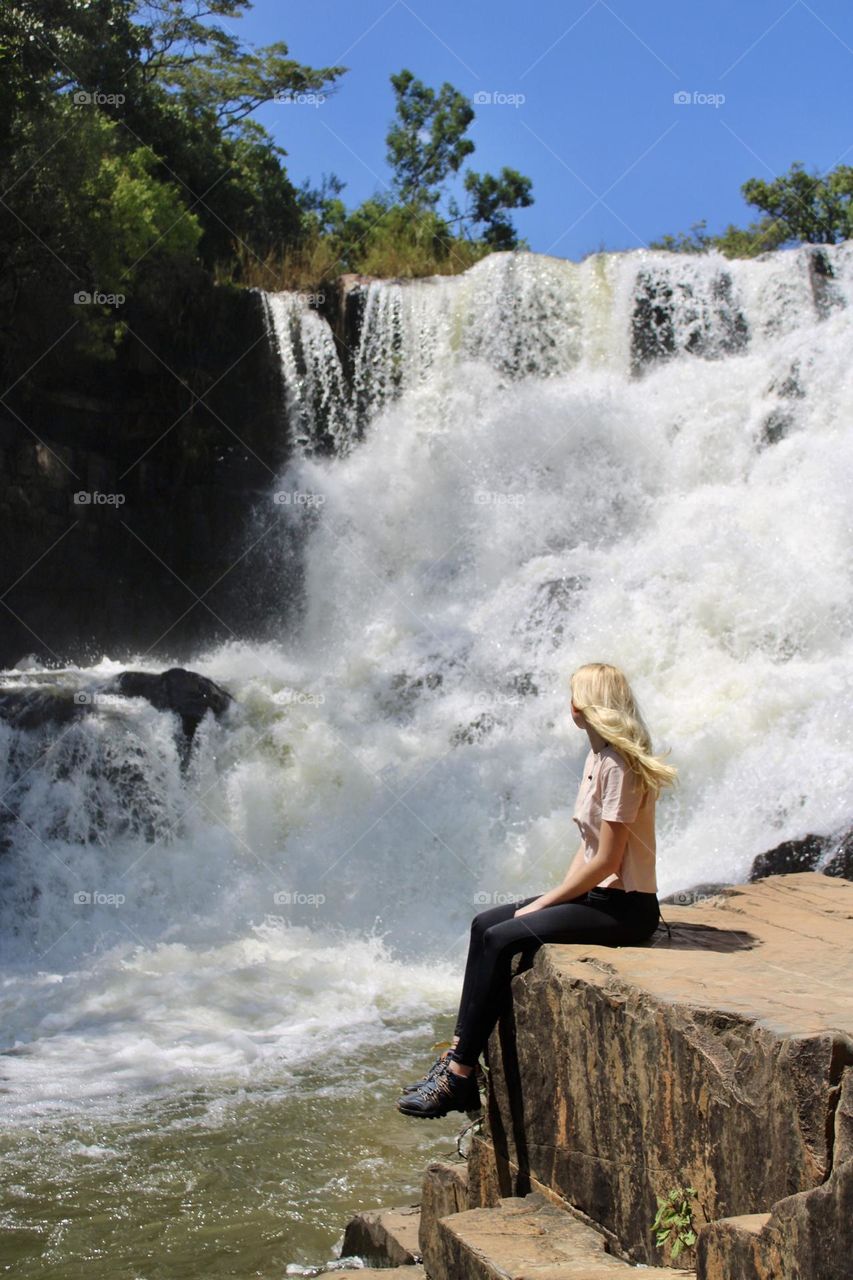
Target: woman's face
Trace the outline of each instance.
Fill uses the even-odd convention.
[[[582,713],[575,705],[573,701],[570,704],[572,718],[576,726],[580,729],[586,728],[586,722]]]

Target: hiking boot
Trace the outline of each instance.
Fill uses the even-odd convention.
[[[437,1075],[446,1070],[452,1053],[452,1048],[448,1048],[441,1053],[435,1060],[424,1077],[417,1082],[404,1086],[401,1092],[403,1096],[416,1092],[424,1085],[432,1081]]]
[[[479,1114],[481,1107],[480,1095],[474,1074],[466,1077],[453,1072],[448,1068],[438,1072],[432,1080],[423,1084],[418,1090],[404,1095],[398,1100],[397,1107],[404,1114],[422,1118],[439,1118],[453,1111]]]

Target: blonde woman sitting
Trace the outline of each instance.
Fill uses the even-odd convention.
[[[651,739],[625,674],[615,667],[601,662],[581,666],[571,677],[571,712],[574,723],[588,734],[589,746],[573,814],[582,839],[562,883],[534,897],[482,911],[473,919],[461,998],[452,1048],[437,1058],[423,1080],[405,1089],[396,1106],[404,1114],[424,1118],[441,1117],[451,1111],[476,1111],[481,1106],[475,1068],[509,994],[512,958],[519,952],[531,955],[545,942],[636,945],[650,938],[660,919],[656,879],[655,800],[661,789],[674,783],[677,770],[652,753]]]

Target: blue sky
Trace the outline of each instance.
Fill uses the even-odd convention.
[[[774,177],[797,159],[823,172],[840,162],[853,164],[853,9],[848,0],[717,0],[711,3],[663,0],[541,0],[537,3],[433,0],[315,0],[299,5],[257,0],[253,9],[232,27],[255,45],[284,39],[296,59],[315,65],[343,64],[350,68],[335,93],[320,105],[268,104],[256,114],[288,152],[286,163],[295,184],[333,171],[347,183],[343,199],[352,207],[389,182],[384,139],[394,108],[389,75],[405,66],[434,88],[446,80],[466,95],[491,94],[493,101],[477,106],[470,136],[477,146],[469,165],[481,172],[511,166],[532,177],[535,205],[514,215],[517,227],[533,249],[575,259],[594,250],[635,248],[705,217],[712,232],[753,217],[738,190],[747,177]],[[674,94],[688,94],[690,101],[677,103]]]

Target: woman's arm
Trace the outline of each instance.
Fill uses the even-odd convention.
[[[564,879],[558,887],[548,891],[533,902],[516,910],[515,915],[527,914],[551,905],[568,901],[583,894],[620,867],[623,858],[628,832],[627,824],[602,820],[597,854],[588,862],[583,862],[583,845],[578,849]]]

